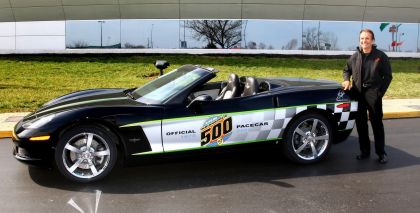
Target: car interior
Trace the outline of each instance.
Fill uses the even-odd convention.
[[[261,80],[261,82],[258,82],[257,78],[250,76],[244,76],[240,77],[232,72],[228,77],[227,81],[219,82],[209,83],[203,87],[200,88],[191,94],[188,98],[190,103],[195,97],[202,95],[208,95],[212,97],[212,100],[223,100],[254,95],[260,93],[265,92],[270,90],[272,86],[269,82],[265,80]]]

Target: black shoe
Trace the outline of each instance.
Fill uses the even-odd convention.
[[[388,158],[386,154],[382,154],[384,155],[379,155],[378,162],[381,164],[386,164],[388,162]]]
[[[357,161],[358,160],[362,160],[366,159],[370,157],[370,154],[363,153],[356,156]]]

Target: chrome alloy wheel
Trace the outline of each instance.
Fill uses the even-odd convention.
[[[312,160],[317,158],[323,155],[327,148],[329,143],[329,132],[327,127],[325,123],[317,118],[312,118],[302,121],[296,128],[293,133],[292,139],[293,147],[294,151],[298,157],[304,160]]]
[[[109,163],[110,159],[110,150],[105,140],[100,136],[96,134],[92,133],[80,133],[68,140],[65,146],[63,151],[62,156],[63,163],[68,172],[72,175],[79,178],[87,179],[95,177],[101,174],[105,170]]]

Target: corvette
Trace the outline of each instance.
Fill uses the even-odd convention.
[[[159,154],[190,152],[203,149],[221,149],[226,146],[265,142],[279,142],[286,157],[295,162],[304,164],[315,163],[325,158],[332,144],[345,140],[353,129],[357,108],[357,102],[353,100],[343,91],[338,83],[333,81],[296,78],[258,78],[250,76],[238,76],[232,72],[226,81],[210,82],[216,76],[219,70],[193,65],[185,65],[155,79],[141,87],[128,89],[95,89],[79,91],[62,96],[48,102],[37,110],[26,116],[15,126],[12,139],[14,143],[13,154],[16,159],[26,164],[56,166],[59,172],[68,179],[79,182],[91,182],[103,178],[109,174],[119,159],[128,163],[150,154],[159,159]],[[162,70],[169,65],[165,62],[159,61],[156,66]]]

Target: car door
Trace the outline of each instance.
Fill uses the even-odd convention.
[[[275,111],[273,105],[273,98],[269,95],[254,95],[256,96],[242,97],[224,100],[199,102],[194,106],[188,107],[182,104],[167,106],[162,123],[162,135],[164,151],[169,151],[204,148],[254,142],[265,141],[278,138],[281,130],[275,122]]]

